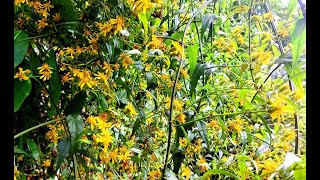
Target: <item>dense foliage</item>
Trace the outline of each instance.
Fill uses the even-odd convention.
[[[125,0],[14,0],[14,151],[14,179],[232,179],[305,179],[305,108],[305,9],[301,1],[291,0],[288,5],[275,0],[211,0],[207,1]]]

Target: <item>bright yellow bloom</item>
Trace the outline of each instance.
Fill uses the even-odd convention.
[[[22,3],[25,3],[27,1],[25,0],[15,0],[14,3],[14,4],[18,6]]]
[[[214,131],[215,129],[220,127],[217,121],[218,120],[212,120],[205,126],[212,128]]]
[[[180,100],[175,99],[173,102],[173,105],[176,111],[181,112],[182,112],[184,104],[184,102]]]
[[[42,66],[37,68],[39,71],[39,73],[42,73],[44,71],[49,71],[50,73],[51,69],[54,69],[51,67],[46,63],[45,62]]]
[[[199,159],[197,162],[200,172],[204,172],[208,171],[209,167],[209,165],[206,161],[201,155]]]
[[[117,164],[117,150],[116,150],[109,152],[108,156],[109,156],[113,164],[114,163],[116,162]]]
[[[184,113],[180,113],[177,118],[180,124],[182,124],[186,122],[186,115]]]
[[[245,5],[240,5],[238,6],[237,6],[233,12],[234,13],[247,13],[249,10],[251,8]]]
[[[261,21],[262,17],[257,15],[253,15],[252,18],[253,21],[259,21],[257,22]]]
[[[138,114],[135,109],[133,105],[130,103],[126,106],[126,110],[128,114],[129,114],[131,118],[133,118],[138,115]]]
[[[19,72],[18,71],[14,77],[14,79],[19,78],[20,81],[25,80],[29,80],[29,77],[27,75],[29,71],[30,74],[30,70],[26,69],[27,70],[23,71],[23,68],[20,67],[18,68]]]
[[[75,79],[72,77],[70,77],[70,72],[69,72],[63,76],[61,80],[61,81],[64,86],[64,83],[69,81],[73,81]]]
[[[50,1],[47,3],[43,4],[43,8],[48,12],[50,12],[50,9],[55,7],[49,3],[52,3]]]
[[[192,172],[189,167],[184,164],[182,164],[181,171],[181,176],[183,176],[187,179],[185,180],[189,180],[190,176],[191,176]]]
[[[179,142],[180,146],[184,147],[187,146],[188,142],[186,138],[180,138],[180,141]]]
[[[44,71],[39,73],[41,74],[40,79],[43,79],[43,81],[46,81],[50,79],[51,77],[52,71]]]
[[[114,34],[116,34],[121,30],[123,30],[124,26],[124,19],[121,17],[119,16],[115,19],[110,19],[109,23],[115,27],[113,27],[114,31]]]
[[[236,118],[236,119],[229,122],[229,127],[231,131],[236,131],[239,135],[242,130],[244,125],[244,121],[239,117]]]
[[[46,19],[44,18],[40,19],[42,20],[38,20],[38,25],[37,23],[38,29],[39,30],[44,28],[49,25],[48,24],[47,22],[46,24]]]
[[[139,0],[133,3],[131,1],[131,6],[133,6],[133,10],[137,12],[143,11],[142,12],[146,13],[146,11],[154,7],[155,6],[154,4],[149,1],[151,0]]]
[[[134,62],[129,56],[125,55],[122,60],[122,65],[126,70],[130,65],[134,64]]]
[[[274,15],[273,15],[272,11],[268,11],[270,12],[263,14],[263,17],[269,22],[273,20],[274,19]]]
[[[51,161],[52,160],[48,159],[44,161],[42,165],[44,167],[50,167],[51,163]]]
[[[57,22],[60,22],[61,21],[61,17],[60,13],[55,13],[55,15],[53,15],[53,20]]]
[[[287,29],[283,28],[279,28],[278,33],[280,37],[284,38],[289,37],[289,33]]]
[[[179,42],[172,42],[173,47],[172,47],[170,51],[171,51],[170,55],[175,56],[177,56],[181,58],[183,54],[183,49]]]
[[[235,36],[241,33],[242,31],[242,27],[240,26],[236,26],[236,28],[235,26],[231,32],[232,36]]]
[[[148,180],[156,180],[160,179],[162,174],[160,170],[159,169],[157,170],[153,170],[149,172],[149,175]]]

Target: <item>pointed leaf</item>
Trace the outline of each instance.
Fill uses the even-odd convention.
[[[194,70],[195,70],[197,62],[198,57],[199,45],[200,44],[196,44],[188,46],[187,51],[187,55],[189,60],[190,66],[190,76],[192,76]]]
[[[63,137],[58,144],[58,153],[57,170],[66,158],[69,152],[71,146],[70,143],[69,139],[67,137]]]
[[[23,40],[29,37],[28,34],[21,30],[16,30],[15,28],[14,33],[14,68],[20,64],[24,58],[29,46],[29,41],[27,40]]]
[[[32,86],[31,82],[30,80],[24,81],[25,80],[21,81],[19,79],[15,79],[14,82],[14,112],[18,111],[20,107],[24,101],[26,97],[30,94]]]
[[[84,127],[84,123],[82,118],[81,115],[75,115],[69,114],[71,115],[68,115],[66,119],[67,119],[67,121],[69,129],[71,136],[72,140],[73,139],[79,134],[83,131]]]
[[[304,18],[300,18],[302,19],[297,20],[296,25],[295,23],[294,29],[291,35],[290,36],[292,43],[292,56],[293,60],[292,65],[294,68],[300,58],[300,56],[306,44],[306,22]]]
[[[67,116],[71,114],[74,115],[77,115],[81,113],[83,105],[84,105],[86,98],[86,92],[84,91],[80,91],[79,93],[75,95],[75,96],[69,103],[65,110],[66,117]]]
[[[49,84],[48,93],[50,94],[51,108],[52,109],[48,110],[48,116],[51,117],[58,111],[56,108],[57,106],[58,108],[59,101],[61,94],[61,86],[60,79],[58,75],[58,68],[53,50],[49,52],[49,57],[47,57],[46,62],[47,62],[49,66],[53,68],[53,74],[52,72],[51,77],[49,80]]]
[[[212,169],[208,171],[202,176],[201,180],[202,179],[206,179],[204,178],[210,175],[216,174],[220,174],[231,177],[232,178],[238,180],[239,178],[234,174],[225,170],[219,169]]]
[[[31,139],[27,139],[26,141],[29,150],[31,154],[30,154],[33,159],[37,161],[38,161],[40,157],[41,151],[38,145]]]

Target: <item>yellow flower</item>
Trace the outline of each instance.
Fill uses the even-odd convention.
[[[50,67],[47,63],[44,63],[42,66],[37,68],[39,71],[39,73],[42,73],[44,71],[52,71],[50,70],[54,68]]]
[[[242,31],[242,27],[240,26],[236,26],[236,28],[235,26],[231,32],[232,36],[235,36],[241,33]]]
[[[241,119],[239,118],[241,117],[237,117],[236,119],[229,122],[229,127],[231,131],[236,131],[239,135],[241,131],[242,130],[244,125],[244,121]]]
[[[273,15],[272,11],[268,11],[270,12],[263,14],[263,17],[269,22],[273,20],[274,19],[274,15]]]
[[[53,15],[53,20],[57,22],[61,21],[61,17],[60,13],[55,13],[55,15]]]
[[[175,99],[173,102],[173,105],[176,111],[181,112],[182,112],[184,104],[184,102],[180,100]]]
[[[180,113],[177,118],[180,124],[182,124],[186,122],[186,115],[184,113]]]
[[[138,115],[138,114],[135,109],[133,105],[130,103],[126,106],[126,110],[128,114],[129,114],[131,118],[133,118]]]
[[[208,171],[209,167],[209,165],[206,161],[201,155],[199,159],[197,162],[200,172],[204,172]]]
[[[39,73],[41,74],[40,79],[43,79],[43,81],[46,81],[50,79],[51,77],[52,71],[44,71]]]
[[[184,147],[187,146],[188,142],[186,138],[180,138],[180,142],[179,140],[180,144],[179,142],[180,146]]]
[[[98,72],[98,74],[94,74],[96,77],[97,75],[96,79],[101,80],[102,80],[107,87],[109,86],[108,79],[108,77],[103,73]]]
[[[124,26],[124,21],[123,17],[118,16],[116,19],[110,19],[110,24],[114,26],[114,34],[116,34],[121,30],[123,30]]]
[[[247,13],[248,12],[250,8],[248,6],[244,5],[240,5],[238,6],[237,6],[233,12],[234,13]]]
[[[134,62],[129,56],[125,55],[122,60],[122,65],[126,70],[128,67],[128,66],[132,65]]]
[[[211,120],[207,125],[207,127],[209,127],[213,129],[213,130],[220,127],[217,121],[215,120]]]
[[[25,0],[15,0],[14,3],[14,4],[18,6],[22,3],[25,3],[27,1]]]
[[[63,76],[61,80],[61,81],[64,86],[64,83],[70,81],[74,80],[74,78],[72,77],[68,77],[70,76],[70,72],[69,72]]]
[[[46,27],[47,25],[48,27],[48,23],[46,23],[46,19],[44,18],[40,19],[42,20],[38,20],[38,25],[37,23],[38,29],[39,30]]]
[[[285,38],[289,36],[289,34],[288,30],[284,28],[280,28],[278,31],[278,35],[283,38]]]
[[[257,15],[253,15],[252,18],[253,21],[259,21],[257,22],[261,21],[262,17]]]
[[[172,47],[170,51],[171,51],[170,55],[175,56],[182,57],[183,53],[183,49],[179,42],[172,42],[173,47]]]
[[[160,179],[162,174],[160,170],[159,169],[157,170],[153,170],[149,172],[149,175],[148,180],[156,180]]]
[[[183,176],[187,179],[185,180],[189,180],[190,176],[191,176],[192,172],[188,166],[185,166],[185,164],[182,164],[181,171],[181,173],[182,171],[181,176]]]
[[[27,70],[23,71],[23,68],[20,67],[18,68],[19,72],[18,71],[14,77],[14,79],[19,78],[20,81],[25,80],[29,80],[29,77],[27,75],[29,71],[30,74],[30,70],[26,69]]]
[[[46,11],[50,12],[50,9],[55,7],[49,3],[52,3],[50,1],[47,3],[43,4],[43,7]]]
[[[117,150],[116,150],[109,152],[108,156],[109,156],[112,162],[113,163],[117,162]]]
[[[151,0],[139,0],[135,2],[133,6],[134,9],[133,10],[137,12],[144,11],[142,12],[146,13],[146,11],[154,7],[155,6],[154,4],[149,1]],[[132,2],[131,4],[133,4]]]
[[[50,167],[51,163],[51,161],[52,160],[48,159],[44,161],[42,165],[44,167]]]

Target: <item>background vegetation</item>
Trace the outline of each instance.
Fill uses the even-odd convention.
[[[226,179],[305,179],[305,120],[305,76],[305,36],[306,31],[305,6],[301,1],[291,0],[287,5],[278,0],[210,0],[206,1],[172,0],[91,0],[14,0],[14,7],[14,154],[14,179]]]

